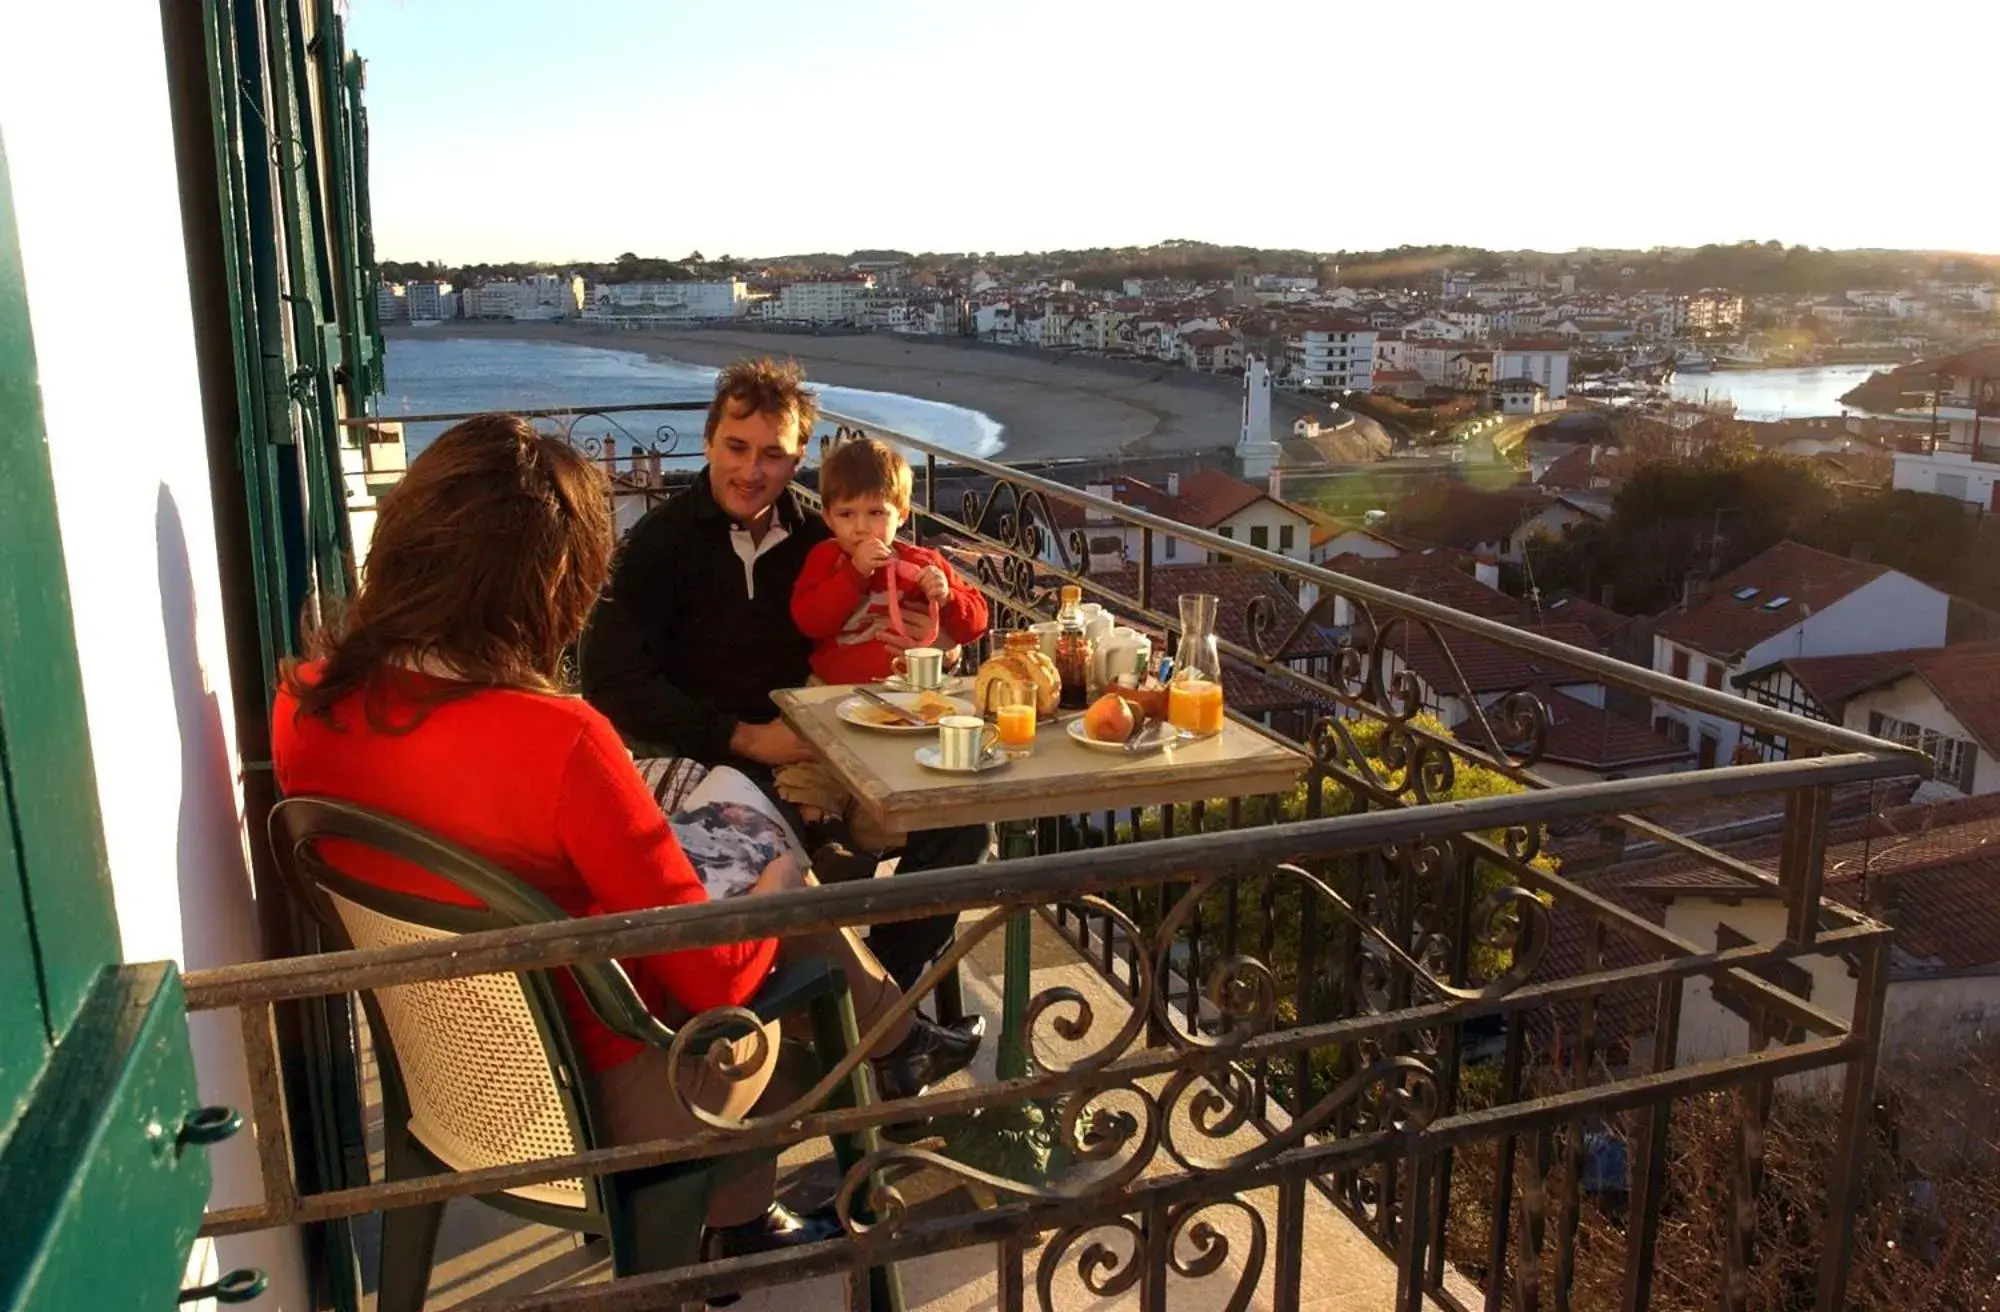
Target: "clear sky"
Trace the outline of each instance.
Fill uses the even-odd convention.
[[[376,246],[384,258],[477,261],[780,253],[867,248],[1010,251],[1148,243],[1175,237],[1325,251],[1446,242],[1550,250],[1775,239],[1789,243],[2000,251],[2000,78],[2000,4],[1990,0],[1585,0],[1235,1],[985,0],[350,0],[349,44],[367,60]]]

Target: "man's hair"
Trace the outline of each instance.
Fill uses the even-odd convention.
[[[394,666],[447,665],[466,686],[557,691],[565,650],[576,641],[607,577],[614,540],[608,481],[600,469],[562,439],[539,433],[522,418],[491,413],[453,425],[412,461],[405,476],[381,501],[361,584],[339,618],[309,633],[309,651],[323,665],[310,682],[300,677],[298,661],[287,662],[282,676],[304,712],[328,718],[335,704],[358,690],[376,691],[376,680]]]
[[[794,420],[800,448],[806,447],[820,411],[816,394],[806,387],[804,374],[795,361],[780,362],[767,357],[739,360],[727,366],[717,375],[714,398],[707,413],[704,430],[704,446],[711,442],[724,417],[746,417],[754,414]]]
[[[819,487],[822,503],[829,509],[840,502],[866,496],[881,496],[889,500],[906,520],[910,513],[913,479],[911,466],[893,446],[873,438],[855,437],[841,442],[830,451],[821,465]]]

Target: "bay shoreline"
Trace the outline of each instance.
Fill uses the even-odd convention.
[[[719,367],[746,355],[796,359],[810,380],[828,385],[905,395],[980,411],[1003,426],[1001,460],[1126,459],[1227,452],[1235,446],[1240,424],[1241,389],[1237,378],[1199,374],[1171,365],[873,333],[776,332],[734,328],[673,328],[630,330],[571,323],[461,322],[420,329],[395,326],[384,329],[391,337],[470,338],[551,342],[641,353],[652,359]],[[1281,393],[1272,400],[1275,424],[1288,427],[1295,416],[1325,411]]]

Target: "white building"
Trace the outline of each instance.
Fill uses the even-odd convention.
[[[1500,379],[1526,379],[1543,385],[1548,403],[1562,403],[1566,397],[1570,371],[1571,349],[1568,343],[1559,341],[1530,341],[1508,342],[1495,349],[1494,376]]]
[[[1188,475],[1169,474],[1162,486],[1123,476],[1085,488],[1092,495],[1227,537],[1302,562],[1310,560],[1315,520],[1301,509],[1271,496],[1267,488],[1235,478],[1219,470],[1201,470]],[[1092,568],[1117,568],[1138,562],[1144,530],[1115,520],[1108,514],[1087,513],[1076,507],[1076,520],[1059,527],[1082,527],[1093,544]],[[1216,563],[1213,555],[1164,533],[1153,533],[1152,560],[1154,564]]]
[[[1885,566],[1853,561],[1786,540],[1707,586],[1706,593],[1659,617],[1655,624],[1654,669],[1742,697],[1744,676],[1791,657],[1845,655],[1945,644],[1950,596]],[[1748,758],[1760,755],[1745,744],[1739,721],[1655,700],[1654,720],[1673,741],[1694,746],[1701,767],[1730,763],[1743,743]]]
[[[462,316],[467,319],[518,319],[524,302],[523,289],[520,283],[511,281],[498,281],[465,288],[460,293]]]
[[[408,282],[405,295],[407,320],[412,324],[433,323],[455,318],[457,314],[456,296],[450,283],[434,281]]]
[[[739,280],[716,281],[603,283],[592,286],[582,309],[585,320],[634,324],[735,319],[747,315],[751,304],[747,284]]]
[[[1946,359],[1911,367],[1936,374],[1943,380],[1936,406],[1937,429],[1927,451],[1899,451],[1894,458],[1894,488],[1942,495],[1988,510],[2000,510],[2000,388],[2000,346],[1988,346]]]
[[[779,293],[778,317],[786,320],[819,324],[853,324],[859,322],[866,293],[875,286],[873,275],[861,274],[806,280],[786,284]]]
[[[1935,778],[1925,787],[1967,796],[2000,792],[2000,699],[1994,696],[1996,675],[2000,675],[2000,641],[1956,645],[1912,653],[1905,669],[1849,696],[1843,710],[1845,726],[1921,749],[1934,762]]]
[[[981,305],[973,313],[974,329],[980,338],[1001,342],[1011,342],[1015,339],[1016,331],[1014,311],[1010,304]]]
[[[1309,322],[1286,342],[1292,378],[1307,388],[1370,391],[1376,363],[1376,331],[1359,319],[1337,318]]]
[[[2000,842],[2000,822],[1985,802],[1963,801],[1901,807],[1836,826],[1824,853],[1825,896],[1888,922],[1896,930],[1881,1030],[1885,1052],[1927,1054],[1950,1062],[1986,1036],[2000,1017],[2000,942],[1988,917],[1965,912],[1991,899],[1991,853]],[[1784,838],[1776,835],[1725,849],[1775,878],[1757,884],[1684,857],[1649,863],[1623,886],[1662,904],[1664,928],[1703,950],[1782,941],[1787,935],[1787,910],[1776,877]],[[1746,991],[1705,976],[1690,976],[1683,988],[1675,1063],[1686,1066],[1746,1053],[1754,1003]],[[1845,955],[1810,953],[1756,972],[1785,992],[1844,1021],[1853,1017],[1857,973]],[[1825,1086],[1839,1067],[1793,1078],[1806,1088]]]
[[[1493,392],[1497,409],[1505,415],[1534,415],[1543,413],[1546,408],[1546,389],[1541,383],[1522,378],[1503,378],[1494,384]]]
[[[1420,374],[1427,383],[1435,386],[1446,387],[1455,385],[1457,370],[1454,363],[1466,350],[1463,341],[1449,338],[1406,339],[1403,350],[1403,368]]]

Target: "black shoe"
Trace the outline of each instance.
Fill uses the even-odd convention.
[[[701,1261],[709,1262],[819,1242],[840,1237],[844,1232],[833,1206],[828,1205],[803,1214],[794,1212],[781,1203],[774,1202],[764,1215],[749,1222],[723,1227],[705,1227],[701,1243]],[[738,1301],[741,1295],[732,1292],[714,1295],[706,1299],[709,1307],[727,1307]]]
[[[920,1016],[913,1018],[910,1036],[892,1054],[873,1060],[877,1089],[884,1100],[913,1097],[968,1065],[978,1050],[984,1028],[983,1017],[969,1017],[957,1027],[942,1027]]]
[[[811,870],[818,883],[825,885],[873,878],[880,864],[880,858],[872,852],[855,853],[839,842],[829,842],[820,846],[812,856]]]

